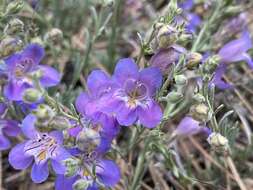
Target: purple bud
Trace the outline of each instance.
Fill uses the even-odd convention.
[[[164,75],[169,73],[172,64],[177,62],[180,56],[180,54],[185,53],[186,51],[183,47],[176,45],[174,45],[166,49],[161,49],[153,55],[150,61],[150,64],[151,66],[159,68],[160,70]]]

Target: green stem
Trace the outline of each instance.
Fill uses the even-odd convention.
[[[114,65],[115,60],[116,52],[115,54],[116,50],[117,34],[119,20],[120,18],[120,12],[121,8],[122,0],[116,0],[114,12],[113,18],[112,29],[110,39],[108,50],[108,60],[109,70],[112,71],[114,67],[115,63]]]
[[[208,21],[207,19],[207,23],[206,21],[198,36],[192,47],[191,51],[194,52],[199,50],[200,48],[199,46],[202,41],[204,36],[206,32],[209,28],[215,21],[216,20],[219,13],[220,13],[220,9],[222,5],[222,1],[217,0],[217,5],[212,15]]]
[[[147,144],[149,143],[146,143],[144,148],[141,152],[138,158],[137,165],[135,169],[134,178],[133,176],[133,181],[129,189],[130,190],[138,190],[139,188],[139,183],[142,178],[143,174],[145,159],[147,148],[148,147]]]

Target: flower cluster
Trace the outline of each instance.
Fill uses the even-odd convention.
[[[31,166],[31,179],[36,183],[44,182],[49,177],[49,165],[51,165],[56,176],[56,189],[97,189],[102,186],[105,187],[112,187],[120,180],[120,172],[118,167],[114,161],[106,159],[106,153],[110,150],[112,142],[120,131],[120,126],[142,125],[148,128],[154,128],[161,122],[162,116],[162,110],[160,106],[156,101],[156,93],[162,85],[162,74],[158,68],[152,67],[139,70],[137,65],[133,60],[128,58],[119,60],[112,76],[100,70],[96,70],[92,71],[87,80],[87,91],[80,94],[76,99],[75,106],[80,115],[78,118],[61,112],[59,107],[54,107],[54,101],[46,92],[46,88],[57,85],[60,81],[61,76],[54,68],[40,64],[45,53],[43,47],[37,44],[30,44],[20,52],[15,53],[4,59],[4,61],[1,66],[1,77],[4,81],[4,97],[10,104],[14,104],[20,106],[22,111],[26,115],[20,125],[16,121],[1,119],[0,138],[0,142],[1,150],[10,148],[10,142],[5,135],[12,136],[18,136],[21,132],[25,136],[24,140],[12,148],[9,154],[9,162],[16,170],[23,170]],[[1,104],[1,113],[5,113],[8,106]]]

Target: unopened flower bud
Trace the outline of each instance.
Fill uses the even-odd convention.
[[[216,69],[219,64],[221,58],[217,55],[215,55],[210,57],[209,57],[203,65],[203,72],[207,74],[212,74],[214,73]]]
[[[9,15],[13,14],[16,14],[23,8],[24,4],[25,3],[21,0],[16,0],[11,2],[10,2],[7,7],[6,10],[6,14],[11,14]]]
[[[83,179],[80,179],[76,181],[73,185],[73,189],[76,190],[87,190],[90,185],[91,185],[91,181]]]
[[[61,30],[57,28],[54,28],[50,30],[50,31],[46,33],[45,37],[45,41],[48,41],[46,42],[56,44],[60,42],[61,42],[62,38],[63,38],[63,34]]]
[[[104,7],[108,7],[109,5],[109,7],[113,5],[114,4],[114,0],[102,0],[102,4]]]
[[[71,127],[71,123],[70,122],[66,117],[60,116],[56,116],[50,121],[49,125],[51,128],[59,130],[63,130],[67,129]]]
[[[200,122],[207,122],[209,119],[209,108],[203,103],[199,103],[201,104],[196,104],[191,107],[190,112],[191,116],[196,120]]]
[[[198,66],[202,59],[203,58],[201,54],[196,52],[192,53],[189,53],[187,56],[187,63],[186,67],[189,69],[193,69]]]
[[[182,33],[178,38],[178,42],[181,43],[186,43],[190,41],[192,41],[193,37],[193,34],[191,33]]]
[[[31,78],[40,79],[41,78],[43,74],[42,70],[39,69],[34,71],[30,73],[29,72],[29,76],[33,77]]]
[[[211,133],[207,139],[208,143],[213,147],[218,150],[222,150],[226,151],[228,149],[229,145],[228,143],[229,143],[227,138],[223,136],[219,133],[214,132],[212,133]]]
[[[88,129],[83,130],[78,134],[76,143],[78,148],[83,151],[87,151],[90,152],[94,150],[100,143],[101,138],[99,133],[95,130],[90,128],[86,128]]]
[[[193,98],[196,102],[201,103],[203,103],[205,100],[205,98],[202,94],[198,93],[194,95]]]
[[[38,101],[42,98],[42,94],[39,90],[32,88],[30,88],[26,90],[25,91],[23,95],[23,100],[27,103],[34,103]]]
[[[183,98],[183,94],[180,93],[175,91],[173,91],[171,92],[167,95],[168,102],[169,101],[173,103],[176,103],[177,102]]]
[[[186,76],[182,75],[177,75],[173,78],[175,79],[175,83],[178,85],[186,85],[188,80],[187,80]]]
[[[70,177],[76,174],[80,166],[80,160],[79,160],[75,158],[69,158],[65,160],[64,159],[63,163],[65,167],[65,173],[66,177]]]
[[[35,38],[31,38],[30,42],[31,40],[31,44],[32,43],[38,44],[42,46],[44,46],[44,43],[42,39],[40,38],[42,37],[33,37]]]
[[[37,118],[39,122],[42,122],[47,121],[54,117],[55,115],[54,110],[53,112],[52,108],[45,104],[40,104],[36,109],[32,111],[32,112]]]
[[[7,34],[11,35],[19,33],[24,31],[24,23],[20,20],[16,18],[15,18],[11,20],[10,20],[6,27],[5,26],[4,33]]]
[[[0,43],[0,57],[5,57],[10,55],[22,49],[23,43],[22,41],[17,38],[13,38],[13,37],[8,36],[4,38]]]
[[[168,25],[165,25],[161,27],[158,32],[158,46],[161,48],[167,48],[176,42],[177,38],[177,33],[176,29]]]

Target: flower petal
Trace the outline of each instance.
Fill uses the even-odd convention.
[[[73,190],[72,186],[74,183],[78,178],[77,176],[72,177],[68,177],[70,178],[63,176],[65,175],[57,175],[55,182],[55,190]]]
[[[94,70],[88,77],[87,81],[87,85],[90,93],[92,96],[96,96],[99,92],[101,89],[102,88],[103,88],[105,84],[109,82],[110,80],[109,76],[107,74],[100,70]]]
[[[54,137],[54,139],[58,142],[56,143],[60,145],[63,144],[63,133],[60,131],[53,131],[48,134],[53,137]]]
[[[160,107],[157,103],[152,100],[148,100],[150,101],[146,104],[142,106],[138,107],[138,118],[140,121],[145,127],[152,128],[156,127],[160,122],[162,118],[162,111]]]
[[[55,151],[56,154],[54,154],[56,155],[51,158],[55,160],[57,160],[55,161],[61,162],[61,161],[66,159],[70,157],[71,156],[69,152],[64,148],[60,146],[59,145]]]
[[[251,69],[253,69],[253,63],[252,59],[249,54],[245,53],[243,54],[242,55],[242,59],[247,62]]]
[[[120,59],[117,64],[114,71],[113,78],[119,83],[117,84],[123,85],[126,80],[130,78],[137,79],[138,79],[138,75],[139,75],[138,71],[138,67],[135,63],[133,59],[127,58],[123,58],[125,59]]]
[[[21,127],[21,129],[22,131],[26,137],[31,139],[36,137],[38,135],[38,131],[37,133],[35,126],[36,118],[34,115],[30,114],[29,115],[28,114],[22,122]]]
[[[3,135],[0,134],[0,151],[5,150],[9,148],[10,148],[11,144],[9,140],[7,139],[9,138],[7,138]]]
[[[65,166],[63,165],[64,164],[55,160],[51,160],[51,164],[55,173],[58,174],[64,174],[65,172]]]
[[[117,121],[118,121],[120,125],[127,126],[129,126],[136,122],[137,118],[137,114],[136,109],[132,109],[128,107],[127,106],[125,102],[121,102],[121,105],[120,103],[119,108],[120,112],[117,112],[116,115]]]
[[[179,124],[176,130],[175,131],[176,134],[182,136],[187,136],[196,134],[200,132],[207,132],[209,131],[208,128],[205,127],[199,124],[201,123],[197,121],[192,118],[192,117],[187,116],[183,118]]]
[[[13,168],[21,170],[21,169],[25,169],[32,163],[33,159],[33,158],[24,154],[24,149],[26,142],[19,144],[12,148],[9,154],[9,162],[12,166]]]
[[[244,31],[242,37],[238,39],[230,41],[229,43],[225,44],[221,50],[218,53],[221,57],[222,58],[221,61],[226,63],[228,62],[232,62],[239,61],[242,54],[249,50],[252,46],[252,44],[250,36],[248,31]]]
[[[4,96],[8,99],[13,101],[17,101],[22,100],[22,97],[25,90],[31,86],[29,85],[28,84],[21,81],[14,80],[10,80],[7,84],[7,85],[4,86]]]
[[[24,58],[28,58],[32,60],[35,65],[39,64],[40,60],[41,61],[45,54],[44,48],[41,46],[37,44],[30,44],[27,46],[26,47],[22,53],[22,57]]]
[[[155,95],[156,91],[161,87],[162,81],[162,74],[158,68],[152,67],[148,67],[150,68],[146,68],[142,70],[141,70],[140,74],[140,78],[139,80],[145,84],[149,92],[150,97],[151,96]]]
[[[49,66],[44,65],[40,65],[39,68],[42,72],[43,73],[41,79],[40,77],[40,82],[43,87],[50,87],[55,86],[59,84],[61,79],[61,74],[55,69]]]
[[[81,93],[77,98],[75,102],[75,104],[77,111],[81,113],[83,116],[86,115],[86,110],[85,112],[86,106],[90,100],[90,98],[88,94],[86,93]]]
[[[49,176],[48,163],[46,162],[42,164],[38,164],[34,163],[32,167],[31,176],[33,182],[36,183],[41,183],[45,181],[48,177]]]
[[[4,103],[0,103],[0,116],[2,116],[5,112],[7,108],[7,105]]]
[[[17,136],[21,131],[20,127],[17,125],[19,125],[17,121],[11,120],[3,120],[1,121],[0,119],[0,124],[2,125],[3,129],[3,131],[6,135],[11,136]]]
[[[222,78],[226,71],[227,67],[227,65],[225,64],[220,64],[218,68],[216,70],[213,78],[211,82],[210,83],[215,85],[216,86],[221,89],[228,89],[232,87],[233,86],[229,84],[222,80]]]
[[[112,187],[118,183],[120,179],[120,171],[118,167],[113,161],[109,160],[101,160],[100,162],[99,160],[98,166],[96,168],[96,173],[99,179],[104,185],[108,187]]]

